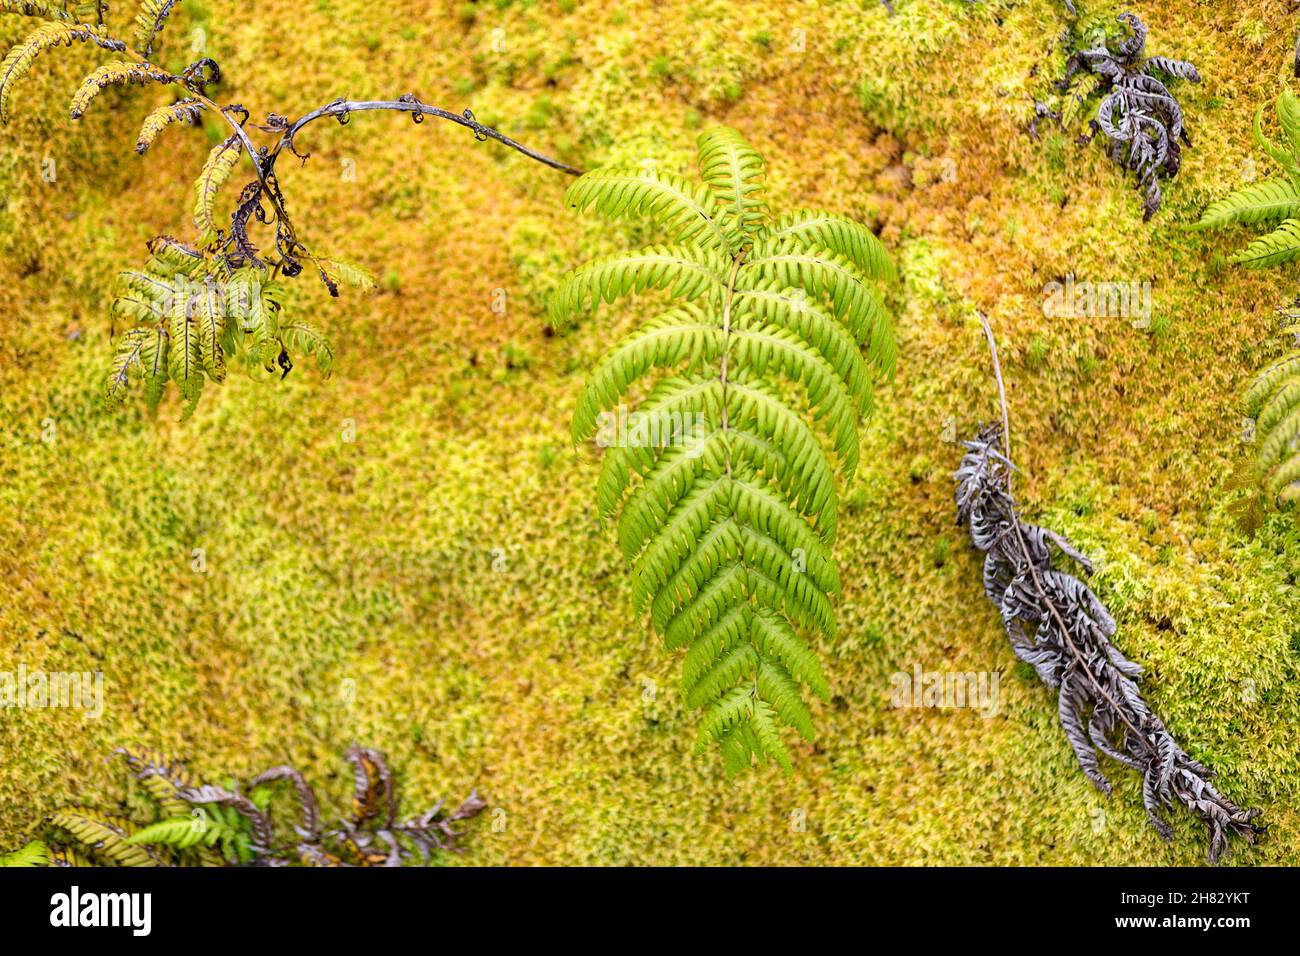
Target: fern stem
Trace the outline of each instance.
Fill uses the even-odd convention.
[[[735,285],[740,267],[744,259],[745,250],[741,250],[733,259],[724,296],[722,319],[723,342],[720,363],[721,404],[720,424],[722,432],[726,433],[729,429],[728,396],[728,365],[731,336],[731,313]],[[732,466],[730,440],[724,446],[726,450],[726,476],[729,480],[732,476]]]
[[[584,171],[544,155],[525,146],[495,129],[479,123],[468,109],[460,114],[422,103],[410,95],[394,100],[350,101],[339,99],[306,114],[290,125],[283,135],[280,142],[267,159],[268,170],[272,167],[279,153],[286,147],[297,154],[293,149],[294,137],[303,127],[317,120],[331,115],[345,123],[350,113],[380,110],[410,113],[416,122],[420,122],[425,115],[447,120],[472,130],[477,140],[493,139],[540,163],[573,176],[581,176]]]

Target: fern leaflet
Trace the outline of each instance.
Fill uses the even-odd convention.
[[[175,81],[176,77],[148,65],[127,61],[114,61],[97,68],[87,76],[73,98],[70,113],[71,118],[75,120],[81,117],[98,94],[111,85],[140,84],[155,82],[167,84]]]
[[[135,18],[135,28],[134,39],[136,48],[147,57],[152,55],[155,41],[163,28],[166,20],[178,0],[144,0]]]

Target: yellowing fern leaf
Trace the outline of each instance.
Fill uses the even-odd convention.
[[[114,61],[99,67],[86,77],[81,86],[73,97],[70,114],[73,121],[80,118],[98,94],[111,85],[125,84],[129,83],[140,84],[155,82],[167,84],[174,81],[176,77],[146,64],[127,61]]]
[[[126,820],[91,810],[70,808],[58,811],[50,816],[51,823],[69,833],[80,843],[96,856],[121,866],[150,866],[156,863],[144,848],[125,843],[130,831],[130,825]]]
[[[240,154],[240,141],[237,135],[233,135],[212,149],[195,184],[194,224],[200,236],[199,246],[207,246],[219,232],[214,216],[216,196],[228,180],[239,162]]]
[[[135,27],[134,40],[136,49],[147,57],[152,55],[155,41],[163,28],[166,20],[178,0],[144,0],[135,18]]]
[[[43,52],[59,45],[70,45],[75,42],[90,42],[107,49],[120,52],[126,48],[121,42],[104,34],[95,26],[57,21],[42,23],[24,39],[13,47],[0,65],[0,123],[7,122],[13,86],[30,71],[36,58]]]
[[[170,104],[166,104],[155,109],[146,116],[139,133],[135,150],[139,154],[145,153],[165,128],[175,123],[198,124],[202,112],[207,108],[203,102],[194,98],[186,98]],[[236,160],[238,156],[237,149],[235,155]]]

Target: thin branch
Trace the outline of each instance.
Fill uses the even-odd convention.
[[[977,315],[985,333],[991,354],[993,368],[998,388],[1003,427],[1004,450],[1009,463],[1011,460],[1009,420],[1005,388],[995,340],[987,316],[981,311],[977,311]]]
[[[271,168],[281,151],[286,148],[298,155],[293,146],[295,137],[300,130],[310,123],[325,117],[333,117],[345,123],[351,113],[380,110],[410,113],[416,122],[421,122],[424,116],[432,116],[452,122],[472,130],[478,140],[493,139],[540,163],[573,176],[582,176],[583,170],[551,158],[525,146],[497,130],[479,123],[469,109],[460,114],[422,103],[409,94],[396,100],[351,101],[339,99],[308,113],[289,125],[275,149],[268,158],[267,169]]]

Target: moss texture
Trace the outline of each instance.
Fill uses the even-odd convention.
[[[1175,84],[1194,143],[1154,222],[1145,225],[1131,179],[1068,131],[1023,132],[1035,99],[1062,70],[1063,3],[900,1],[894,18],[872,2],[320,2],[185,3],[166,29],[165,62],[181,67],[200,36],[226,73],[220,99],[293,116],[335,98],[418,93],[581,166],[644,156],[687,169],[699,127],[721,121],[741,129],[769,160],[774,207],[826,207],[877,226],[906,269],[899,369],[863,434],[863,469],[845,496],[837,551],[845,583],[838,641],[820,645],[835,699],[813,706],[819,741],[799,748],[792,778],[772,768],[727,782],[716,758],[691,756],[695,721],[676,692],[679,656],[666,654],[630,610],[628,579],[610,534],[594,523],[595,458],[571,449],[567,423],[586,368],[651,301],[549,336],[543,303],[564,268],[649,236],[571,216],[560,201],[567,179],[450,125],[382,115],[311,127],[300,141],[312,159],[280,171],[300,231],[319,251],[357,259],[384,279],[376,296],[335,301],[302,279],[298,305],[334,338],[337,374],[324,382],[305,366],[274,386],[233,377],[181,425],[174,396],[155,417],[101,408],[113,274],[142,261],[148,236],[187,229],[190,185],[211,140],[198,130],[170,130],[143,160],[131,153],[138,122],[161,93],[110,90],[78,125],[66,120],[66,101],[95,55],[62,49],[18,88],[0,165],[0,669],[103,670],[107,710],[97,722],[70,711],[0,710],[0,848],[18,846],[57,805],[117,795],[121,777],[102,761],[120,743],[153,745],[205,771],[247,774],[285,759],[345,789],[338,756],[354,740],[386,750],[413,805],[477,785],[497,812],[477,823],[465,864],[1194,864],[1204,860],[1204,833],[1183,813],[1168,845],[1145,822],[1136,777],[1111,766],[1117,793],[1107,801],[1078,773],[1048,693],[1014,661],[951,505],[958,436],[996,412],[976,308],[987,312],[1003,346],[1024,506],[1098,560],[1095,587],[1121,623],[1117,643],[1146,669],[1151,704],[1237,803],[1264,807],[1271,834],[1259,848],[1234,847],[1237,865],[1300,859],[1300,607],[1294,588],[1300,542],[1285,515],[1247,535],[1229,512],[1242,446],[1238,393],[1275,347],[1273,308],[1294,295],[1295,267],[1251,275],[1226,268],[1223,254],[1243,236],[1189,232],[1202,207],[1268,164],[1249,136],[1255,107],[1275,97],[1296,37],[1289,3],[1150,0],[1136,10],[1152,30],[1148,50],[1193,60],[1204,84]],[[925,668],[1002,672],[1001,712],[891,709],[890,674]],[[1043,285],[1069,272],[1094,281],[1152,281],[1153,323],[1044,316]],[[1111,22],[1123,5],[1077,0],[1086,16]],[[0,15],[0,36],[17,38],[25,23]]]

